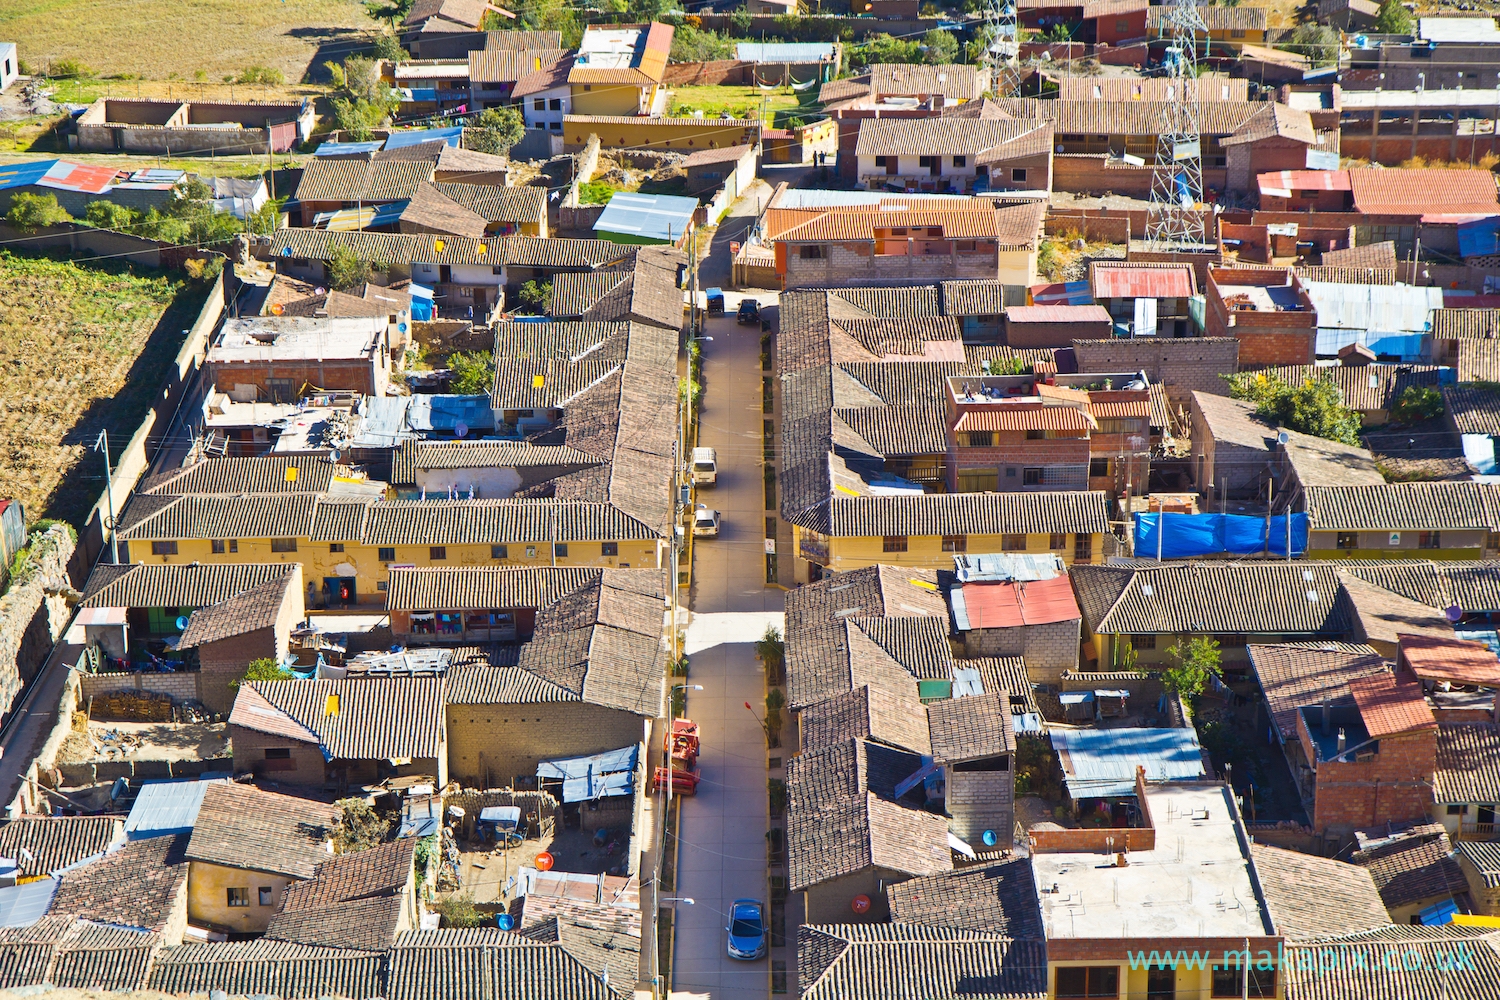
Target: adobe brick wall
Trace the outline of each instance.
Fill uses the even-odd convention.
[[[992,831],[999,837],[999,846],[1009,846],[1014,830],[1013,771],[961,772],[949,767],[946,776],[946,808],[951,817],[950,831],[979,850],[984,831]]]
[[[1487,886],[1485,876],[1479,872],[1465,854],[1458,852],[1458,865],[1468,885],[1475,912],[1482,915],[1491,916],[1500,915],[1500,888]]]
[[[213,712],[226,714],[232,709],[236,691],[228,686],[243,677],[250,660],[262,658],[279,659],[283,646],[278,648],[275,627],[267,627],[246,634],[204,644],[199,647],[200,670],[197,697]],[[300,590],[295,596],[300,600]]]
[[[1220,374],[1234,374],[1239,368],[1240,342],[1233,338],[1136,338],[1127,339],[1075,340],[1073,346],[1078,369],[1081,373],[1135,371],[1144,370],[1152,381],[1162,384],[1170,401],[1175,404],[1185,404],[1194,390],[1228,396],[1228,387]]]
[[[81,674],[81,700],[86,703],[89,699],[112,692],[121,691],[141,691],[168,695],[175,701],[199,700],[200,674],[192,672],[163,674],[108,673],[104,674]]]
[[[453,779],[472,787],[497,787],[508,783],[513,776],[534,774],[540,760],[583,755],[630,746],[642,741],[648,721],[632,714],[577,701],[519,705],[450,705],[446,708],[450,772]]]
[[[261,398],[268,398],[268,380],[273,379],[290,379],[296,392],[304,385],[312,385],[323,389],[353,391],[368,395],[383,395],[388,381],[388,369],[380,363],[378,350],[375,359],[325,360],[259,362],[209,363],[207,374],[212,384],[221,392],[231,393],[237,384],[255,384],[261,391]]]
[[[729,84],[740,85],[752,82],[749,77],[754,63],[730,59],[673,64],[664,69],[662,84],[668,87],[686,86],[690,85],[713,86]]]
[[[1317,763],[1313,826],[1320,832],[1344,835],[1356,829],[1425,818],[1431,814],[1433,795],[1432,777],[1436,764],[1436,740],[1432,732],[1382,739],[1376,757],[1368,761],[1321,761]]]
[[[1078,660],[1081,624],[1079,619],[1048,624],[1007,628],[974,629],[963,634],[963,657],[999,656],[1020,656],[1024,658],[1028,675],[1033,682],[1043,684],[1059,684],[1064,672],[1076,669]]]
[[[787,253],[783,288],[788,289],[818,286],[836,286],[852,283],[922,283],[959,279],[996,279],[999,275],[998,258],[988,254],[877,255],[856,253],[838,244],[826,244],[824,258],[804,260],[796,253]]]
[[[316,745],[268,734],[231,724],[229,728],[235,773],[251,772],[272,781],[294,785],[322,787],[325,779],[325,762],[320,748]],[[266,748],[289,748],[292,754],[289,761],[265,761]]]
[[[1108,862],[1102,856],[1109,852],[1154,850],[1155,845],[1155,831],[1151,828],[1138,828],[1050,829],[1045,827],[1028,830],[1034,853],[1061,853],[1098,852],[1101,856],[1101,864]]]
[[[1142,166],[1108,162],[1104,153],[1071,153],[1055,155],[1053,161],[1053,191],[1098,195],[1110,194],[1149,198],[1154,174],[1154,166],[1149,162]],[[1225,168],[1206,168],[1202,171],[1204,188],[1223,191],[1227,174]]]

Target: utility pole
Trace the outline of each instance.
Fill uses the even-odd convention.
[[[96,440],[93,450],[103,452],[105,459],[105,470],[107,515],[100,525],[109,531],[112,563],[119,564],[118,542],[115,531],[116,513],[112,493],[112,483],[111,460],[107,434],[107,429],[102,429]]]

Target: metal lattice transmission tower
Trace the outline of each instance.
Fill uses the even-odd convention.
[[[1165,12],[1172,40],[1164,59],[1170,84],[1162,115],[1145,237],[1150,248],[1158,251],[1202,247],[1205,243],[1205,226],[1197,206],[1203,197],[1199,103],[1195,43],[1201,31],[1206,39],[1207,29],[1194,0],[1172,0]]]
[[[1015,97],[1020,96],[1019,50],[1016,0],[987,0],[984,10],[985,23],[988,30],[989,42],[983,57],[991,72],[990,91],[995,98]]]

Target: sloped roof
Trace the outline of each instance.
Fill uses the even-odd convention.
[[[421,184],[400,214],[400,221],[427,231],[477,239],[485,234],[486,220],[439,191],[432,184]]]
[[[328,804],[236,783],[214,783],[207,786],[185,855],[189,859],[225,866],[281,874],[296,878],[311,878],[317,867],[331,856],[326,846],[333,833],[335,810]]]
[[[178,649],[186,649],[238,636],[275,625],[279,617],[296,574],[288,573],[282,577],[246,591],[218,604],[196,610],[190,615],[187,627],[179,638]]]
[[[1317,136],[1308,113],[1277,102],[1268,102],[1227,137],[1221,140],[1222,147],[1256,142],[1271,138],[1286,139],[1312,146],[1317,142]]]
[[[1349,863],[1255,843],[1251,848],[1251,858],[1276,931],[1291,942],[1365,931],[1388,925],[1390,921],[1384,902],[1370,874]]]
[[[1422,831],[1394,838],[1390,842],[1354,852],[1350,857],[1351,862],[1369,871],[1385,905],[1392,909],[1440,897],[1460,895],[1469,890],[1446,833],[1439,824],[1431,824]]]
[[[1420,684],[1398,682],[1392,675],[1378,674],[1351,679],[1349,688],[1369,736],[1374,739],[1438,727],[1436,720],[1426,701]]]
[[[1324,530],[1428,530],[1442,528],[1462,528],[1500,530],[1500,485],[1476,482],[1412,482],[1362,486],[1308,487],[1305,492],[1310,528]]]
[[[15,859],[23,876],[46,875],[100,854],[123,837],[123,825],[117,816],[55,817],[24,816],[0,826],[0,857]]]
[[[798,975],[803,1000],[844,1000],[855,997],[885,1000],[918,995],[933,1000],[956,1000],[961,997],[983,997],[989,1000],[1041,1000],[1048,995],[1046,947],[1042,940],[1014,941],[999,934],[910,925],[880,924],[808,925],[798,927]]]
[[[1353,705],[1353,700],[1348,687],[1350,681],[1357,678],[1387,672],[1386,663],[1372,647],[1348,647],[1340,643],[1300,643],[1296,644],[1263,645],[1251,644],[1246,647],[1250,662],[1266,699],[1273,723],[1282,741],[1296,738],[1296,719],[1300,708],[1317,705]]]
[[[84,917],[122,927],[157,932],[165,930],[185,891],[189,867],[186,853],[187,835],[177,835],[130,841],[101,859],[66,873],[62,877],[49,910],[49,914]]]
[[[892,924],[939,927],[1002,934],[1015,939],[1039,941],[1045,938],[1034,875],[1029,858],[1018,858],[997,864],[968,868],[950,873],[916,878],[888,886],[886,890]]]
[[[354,680],[297,680],[248,683],[241,685],[230,720],[231,725],[277,734],[290,727],[301,727],[314,734],[329,759],[436,758],[442,751],[443,680],[435,677],[398,677],[376,681]],[[269,712],[254,703],[259,700],[270,706]]]
[[[1338,599],[1340,584],[1333,565],[1313,563],[1208,563],[1196,562],[1147,567],[1072,566],[1070,574],[1089,628],[1097,634],[1177,634],[1181,633],[1322,634],[1337,639],[1349,630],[1350,622]],[[1313,581],[1304,580],[1303,572],[1313,573]],[[1318,596],[1316,600],[1306,598],[1309,590]]]
[[[1351,188],[1355,211],[1370,215],[1500,215],[1500,201],[1494,175],[1488,171],[1444,168],[1394,169],[1359,168],[1350,171]]]
[[[916,753],[925,754],[932,752],[925,710],[913,691],[908,693],[888,691],[878,686],[862,685],[805,707],[800,713],[801,745],[803,751],[815,750],[851,739],[872,739]]]
[[[351,201],[374,203],[411,199],[423,183],[432,180],[435,167],[432,163],[408,160],[367,161],[355,159],[315,158],[306,163],[296,194],[297,199],[302,202]]]
[[[1052,147],[1051,123],[1032,119],[982,120],[930,117],[901,119],[868,119],[860,123],[855,151],[858,156],[927,155],[934,150],[943,150],[945,154],[974,156],[985,163],[1046,153]]]
[[[84,589],[85,597],[80,606],[85,608],[102,607],[142,608],[155,607],[209,607],[268,584],[289,580],[295,569],[284,563],[262,564],[136,564],[100,564],[92,572]]]
[[[162,950],[152,965],[149,988],[177,994],[201,994],[220,989],[232,995],[268,994],[279,997],[312,999],[326,996],[371,997],[383,994],[385,956],[379,952],[309,946],[264,938],[255,941],[190,944]]]
[[[1437,733],[1437,764],[1434,774],[1434,798],[1437,803],[1484,803],[1500,801],[1500,736],[1492,723],[1462,723],[1458,724],[1440,724]]]

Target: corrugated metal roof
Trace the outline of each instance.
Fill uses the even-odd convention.
[[[1110,315],[1101,305],[1034,305],[1032,306],[1013,306],[1006,310],[1007,322],[1012,324],[1023,323],[1085,323],[1110,322]]]
[[[1420,334],[1430,331],[1432,311],[1443,307],[1443,296],[1441,287],[1422,287],[1406,285],[1379,286],[1306,281],[1304,286],[1317,312],[1321,348],[1321,331],[1325,329],[1357,331],[1368,333]]]
[[[1204,765],[1196,731],[1191,728],[1121,728],[1104,730],[1051,729],[1049,733],[1060,758],[1069,792],[1076,799],[1086,796],[1113,796],[1134,794],[1136,767],[1144,768],[1147,781],[1191,780],[1204,777]]]
[[[161,781],[145,783],[141,788],[124,825],[128,839],[140,839],[192,831],[207,789],[211,781]]]
[[[951,591],[953,611],[957,628],[961,630],[1031,626],[1078,620],[1081,615],[1067,576],[1057,576],[1050,579],[1019,582],[1007,581],[986,581],[967,584]]]
[[[1094,264],[1090,278],[1094,295],[1096,299],[1131,298],[1188,298],[1194,294],[1193,272],[1190,265],[1162,267],[1144,267],[1126,264]]]
[[[462,125],[450,127],[396,132],[391,134],[384,143],[383,149],[390,150],[431,142],[442,141],[453,147],[458,147],[463,131]]]
[[[696,198],[661,195],[645,195],[627,192],[616,192],[594,227],[594,231],[668,242],[681,238],[699,205]]]
[[[370,154],[380,150],[385,143],[380,140],[363,142],[324,142],[315,151],[314,155],[322,157],[334,157]]]
[[[828,42],[773,43],[739,42],[736,47],[736,58],[741,61],[760,63],[800,63],[830,61],[834,56],[834,44]]]

